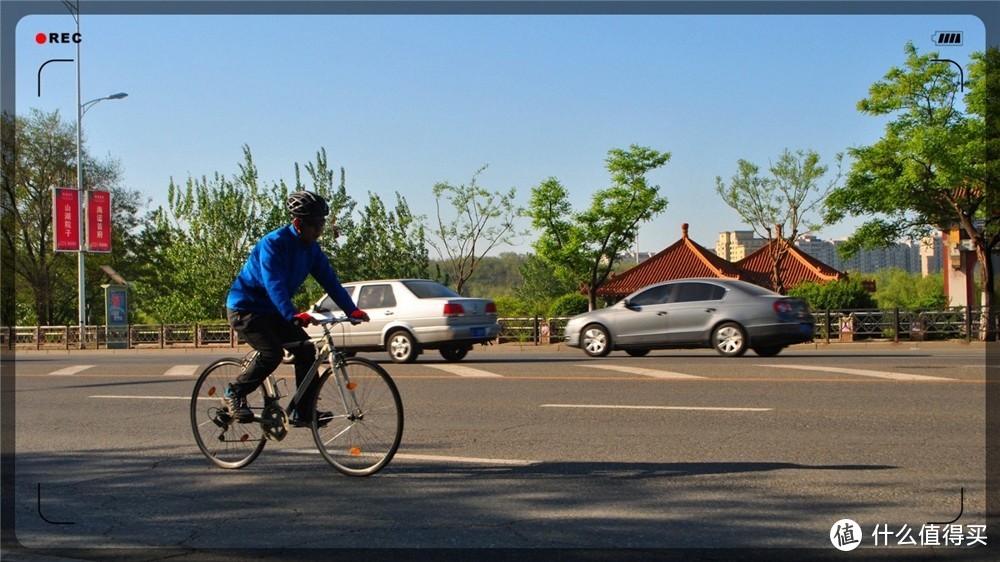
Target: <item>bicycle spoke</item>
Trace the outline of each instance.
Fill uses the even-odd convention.
[[[231,420],[225,411],[224,392],[229,383],[237,379],[242,370],[242,362],[238,359],[224,359],[216,362],[205,369],[196,382],[192,398],[190,415],[195,438],[199,448],[207,458],[222,468],[242,468],[257,458],[267,442],[259,423],[242,423]],[[252,411],[259,416],[263,403],[263,394],[258,390],[247,397]]]
[[[338,372],[329,369],[322,378],[317,396],[316,411],[320,412],[329,409],[340,410],[325,424],[313,423],[314,437],[320,452],[329,463],[344,474],[355,476],[366,476],[376,473],[390,461],[398,448],[401,438],[403,423],[402,405],[397,389],[388,374],[378,365],[360,358],[352,358],[345,362],[341,376],[351,384],[338,385]],[[349,404],[349,412],[343,412],[344,403]]]

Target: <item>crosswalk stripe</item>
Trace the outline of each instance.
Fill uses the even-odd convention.
[[[610,370],[664,379],[704,379],[705,377],[674,372],[644,368],[617,365],[605,364],[591,364],[579,364],[576,366]]]
[[[56,375],[60,376],[67,375],[73,375],[78,373],[87,369],[93,368],[95,365],[78,365],[74,366],[68,367],[51,372],[49,375]]]
[[[175,365],[165,372],[162,376],[193,376],[200,366],[201,365]]]
[[[486,371],[458,365],[426,365],[429,367],[440,370],[463,377],[475,378],[502,377],[502,375],[497,374]]]
[[[855,375],[903,381],[951,381],[956,379],[940,377],[902,373],[872,370],[804,365],[789,364],[762,365],[763,367],[828,372]]]

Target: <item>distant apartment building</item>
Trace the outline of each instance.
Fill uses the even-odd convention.
[[[942,272],[943,262],[943,248],[941,236],[938,234],[918,241],[905,241],[888,248],[872,250],[860,250],[856,256],[848,260],[842,260],[838,252],[838,247],[846,241],[842,239],[825,240],[812,235],[803,235],[796,238],[795,245],[805,253],[839,271],[858,271],[862,273],[872,273],[889,268],[898,268],[911,273],[919,273],[926,275]],[[720,233],[715,250],[716,255],[733,262],[741,259],[766,245],[766,239],[756,237],[752,231],[729,231]]]
[[[715,254],[720,257],[729,261],[734,262],[738,261],[767,245],[767,240],[762,238],[756,237],[754,231],[730,231],[728,232],[720,232],[715,248]]]

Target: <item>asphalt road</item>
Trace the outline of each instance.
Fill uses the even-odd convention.
[[[30,549],[86,549],[80,557],[110,548],[161,548],[162,558],[195,557],[205,549],[479,548],[630,549],[816,549],[809,552],[839,554],[830,538],[836,522],[848,518],[860,525],[861,551],[887,553],[934,552],[935,557],[976,559],[982,543],[1000,540],[985,534],[985,433],[986,359],[981,345],[904,345],[892,346],[798,346],[774,358],[722,358],[709,351],[657,352],[640,359],[618,353],[592,360],[576,349],[509,346],[476,349],[461,363],[447,363],[431,352],[412,365],[396,365],[373,353],[397,381],[404,401],[406,425],[400,452],[386,469],[371,478],[343,477],[317,455],[308,430],[295,430],[281,443],[269,443],[260,458],[243,470],[229,471],[211,466],[194,445],[188,417],[189,395],[198,368],[234,350],[19,352],[14,363],[16,421],[14,510],[16,539]]]

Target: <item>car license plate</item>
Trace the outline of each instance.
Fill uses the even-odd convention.
[[[800,333],[808,333],[812,332],[812,325],[807,323],[800,323]]]
[[[485,336],[487,330],[483,327],[473,327],[475,328],[471,328],[470,332],[472,337],[480,337]]]

